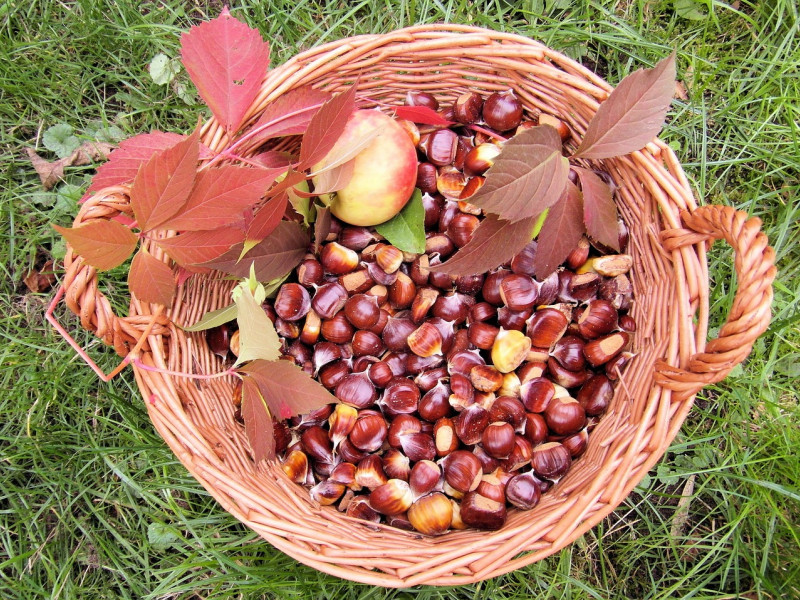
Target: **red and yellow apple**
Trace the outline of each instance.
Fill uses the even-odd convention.
[[[352,177],[346,185],[332,196],[330,207],[332,214],[344,222],[352,225],[369,226],[380,224],[394,217],[407,203],[415,188],[417,173],[417,157],[414,145],[409,135],[398,122],[377,110],[364,109],[354,111],[348,120],[341,136],[327,156],[314,170],[320,170],[373,130],[379,129],[380,133],[362,150],[355,156]]]

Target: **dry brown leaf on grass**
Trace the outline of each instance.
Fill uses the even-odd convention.
[[[109,154],[116,146],[105,142],[85,142],[67,157],[53,161],[49,161],[41,157],[31,148],[25,148],[28,156],[46,191],[53,188],[63,176],[65,167],[86,165],[94,162],[107,160]]]

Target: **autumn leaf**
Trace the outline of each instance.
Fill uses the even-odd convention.
[[[537,126],[521,132],[505,143],[501,152],[487,172],[483,186],[470,198],[469,202],[503,219],[514,222],[536,216],[557,201],[568,179],[569,162],[561,153],[561,140],[556,130],[548,126]]]
[[[426,106],[397,106],[392,108],[398,118],[414,122],[415,123],[443,127],[448,127],[455,123],[448,120],[432,109]]]
[[[314,177],[314,192],[301,191],[295,190],[295,193],[301,197],[312,197],[335,192],[344,188],[350,181],[354,173],[355,159],[351,158],[349,161],[331,166],[327,166]]]
[[[624,155],[642,148],[656,137],[663,126],[675,89],[676,70],[675,63],[676,56],[674,51],[670,56],[656,64],[652,69],[640,69],[622,79],[617,87],[599,107],[574,155],[575,158],[603,159]]]
[[[153,131],[149,133],[140,134],[121,141],[117,149],[110,153],[108,161],[99,167],[88,189],[87,194],[115,185],[126,183],[133,181],[140,167],[145,163],[157,152],[165,150],[184,140],[187,136],[169,132]]]
[[[267,170],[231,165],[225,165],[220,167],[206,169],[198,172],[194,186],[184,206],[179,213],[159,227],[165,229],[188,230],[194,231],[214,229],[242,221],[244,209],[256,204],[274,181],[280,170]]]
[[[242,380],[242,397],[241,412],[245,427],[245,432],[253,453],[254,460],[258,462],[262,460],[272,460],[275,456],[275,449],[273,420],[257,382],[249,376],[244,376]]]
[[[53,224],[54,229],[63,236],[72,247],[75,253],[81,256],[86,263],[101,271],[108,270],[120,265],[129,257],[136,247],[138,237],[129,229],[120,223],[112,220],[97,220],[70,229]]]
[[[157,244],[178,264],[185,267],[200,266],[207,266],[202,264],[218,258],[236,244],[241,243],[244,237],[244,232],[238,226],[228,226],[212,230],[192,232],[186,232],[173,237],[155,240]]]
[[[583,224],[583,207],[582,194],[575,184],[569,182],[559,201],[550,208],[547,218],[537,240],[538,244],[536,253],[534,257],[534,271],[538,279],[543,279],[552,273],[566,258],[577,245],[585,231]]]
[[[514,222],[501,219],[495,215],[489,214],[481,222],[475,231],[471,240],[443,264],[430,266],[430,271],[446,273],[453,276],[464,276],[485,273],[508,261],[525,247],[532,239],[532,232],[536,223],[536,217],[531,217]]]
[[[252,246],[264,239],[277,227],[285,213],[288,202],[288,194],[285,190],[283,193],[269,200],[261,207],[255,213],[247,227],[246,242]]]
[[[619,252],[618,215],[611,188],[599,176],[589,169],[577,166],[573,168],[578,175],[583,197],[583,218],[587,234],[595,240]]]
[[[257,145],[271,138],[292,135],[299,135],[305,132],[313,116],[322,105],[331,98],[330,94],[308,86],[304,86],[287,91],[268,104],[251,130],[253,134],[252,139]]]
[[[167,265],[144,250],[141,250],[134,255],[128,274],[128,282],[130,290],[139,301],[170,306],[176,291],[176,282],[172,269]]]
[[[317,185],[318,177],[331,169],[333,169],[353,160],[360,153],[370,145],[385,129],[381,125],[364,131],[355,131],[352,136],[349,135],[347,140],[339,139],[324,158],[323,163],[325,166],[319,170],[310,174],[314,177],[315,186]]]
[[[202,98],[209,107],[217,121],[230,133],[236,132],[241,124],[245,114],[255,99],[268,68],[270,57],[268,44],[263,41],[258,31],[232,17],[226,6],[218,18],[193,27],[181,36],[181,57],[183,65]]]
[[[251,262],[254,264],[257,278],[261,281],[269,281],[283,275],[295,267],[307,252],[310,241],[308,235],[298,223],[287,221],[281,221],[273,232],[265,239],[255,246],[240,259],[242,252],[242,243],[237,244],[216,259],[205,262],[201,266],[212,268],[239,277],[245,277],[249,274]]]
[[[326,388],[306,374],[301,368],[286,360],[279,360],[271,362],[256,360],[240,368],[239,372],[253,379],[262,393],[272,415],[279,420],[286,419],[296,415],[305,414],[339,401]]]
[[[40,157],[32,148],[25,148],[32,165],[39,176],[44,190],[50,190],[64,177],[65,167],[88,165],[95,161],[106,160],[112,151],[113,145],[103,142],[84,142],[68,155],[52,162]]]
[[[239,354],[236,361],[236,365],[253,360],[260,359],[270,361],[278,359],[281,355],[281,342],[272,322],[260,304],[245,285],[240,285],[233,294],[235,304],[237,308],[237,322],[239,326],[240,344]]]
[[[323,104],[321,108],[315,113],[308,126],[301,143],[299,163],[296,170],[301,171],[312,168],[328,154],[340,137],[348,119],[355,109],[355,98],[357,85],[353,84],[344,92],[334,96]]]
[[[144,232],[151,230],[165,222],[178,213],[184,205],[190,193],[195,179],[199,150],[199,127],[192,135],[165,150],[157,152],[140,168],[133,182],[130,195],[130,204],[138,223],[139,228]]]
[[[326,239],[331,229],[331,224],[332,216],[329,207],[317,207],[317,212],[316,219],[314,223],[313,250],[315,254],[319,253],[321,246]]]

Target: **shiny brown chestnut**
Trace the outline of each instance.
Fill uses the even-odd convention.
[[[381,414],[373,411],[363,411],[367,414],[362,413],[357,420],[351,432],[347,438],[356,449],[366,452],[375,452],[381,447],[388,433],[388,427],[384,418]],[[342,449],[340,443],[340,453]]]
[[[331,319],[343,308],[348,298],[348,293],[346,289],[338,283],[333,282],[324,284],[316,289],[314,296],[311,303],[313,309],[321,319]]]
[[[482,116],[481,113],[483,105],[483,98],[476,92],[470,91],[462,94],[457,98],[453,105],[454,116],[458,122],[465,124],[472,124],[478,122]]]
[[[549,403],[544,413],[544,417],[550,431],[556,435],[563,436],[571,435],[576,433],[584,427],[586,423],[586,414],[581,404],[576,400],[568,396],[566,397],[556,397]]]
[[[534,447],[531,461],[531,465],[535,474],[539,477],[551,480],[558,480],[569,468],[572,461],[569,451],[564,445],[558,442],[547,442]]]
[[[408,508],[407,515],[408,519],[416,531],[426,535],[439,535],[446,532],[451,526],[453,519],[453,507],[451,501],[443,493],[435,492],[419,498]]]
[[[350,323],[357,329],[367,330],[376,325],[380,317],[380,308],[376,297],[361,293],[358,293],[351,296],[346,300],[343,308],[345,316]]]
[[[377,392],[374,385],[365,372],[354,373],[356,372],[345,375],[335,388],[334,395],[342,402],[358,409],[366,408],[374,404],[377,399]]]
[[[536,506],[541,498],[541,494],[538,480],[532,472],[518,474],[511,478],[506,485],[506,499],[514,506],[523,510],[529,510]]]
[[[466,450],[457,450],[450,453],[443,458],[441,464],[444,478],[448,485],[458,492],[466,493],[475,489],[479,484],[483,474],[482,468],[479,460],[473,453]]]
[[[514,428],[511,424],[501,421],[488,424],[483,431],[481,437],[481,445],[488,454],[494,458],[503,459],[507,458],[513,449],[515,444],[515,433]]]
[[[522,119],[523,108],[521,103],[512,90],[500,92],[496,92],[492,94],[485,100],[482,111],[483,120],[489,127],[498,131],[508,131],[518,126]]]
[[[501,528],[505,523],[507,511],[505,503],[495,501],[474,492],[470,492],[465,494],[460,503],[460,516],[462,521],[467,525],[478,529],[489,530],[496,530]]]
[[[338,344],[345,344],[352,340],[354,333],[354,329],[343,313],[339,312],[333,318],[323,320],[320,326],[320,333],[323,338],[331,342]]]
[[[357,252],[343,246],[337,242],[331,242],[326,244],[321,248],[320,255],[320,262],[326,272],[338,275],[342,275],[355,270],[359,263],[359,256]]]
[[[411,505],[413,501],[413,497],[408,482],[397,479],[389,479],[386,483],[372,490],[369,496],[369,504],[376,511],[384,515],[395,515],[405,512]]]

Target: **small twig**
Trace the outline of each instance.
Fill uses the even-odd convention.
[[[181,377],[190,379],[205,380],[215,379],[237,374],[236,370],[232,368],[226,370],[218,373],[208,375],[187,373],[165,369],[148,365],[142,362],[138,357],[133,360],[133,365],[145,371],[154,372],[177,377]]]

